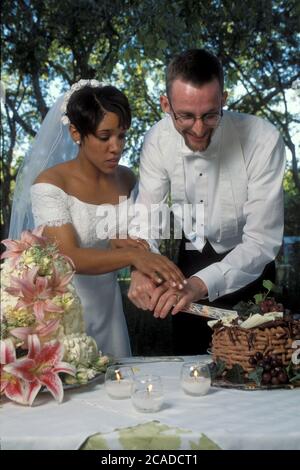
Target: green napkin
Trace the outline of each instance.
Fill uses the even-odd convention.
[[[204,434],[195,435],[195,432],[182,429],[177,427],[173,427],[162,424],[158,421],[152,421],[147,423],[136,425],[136,426],[118,429],[110,433],[98,433],[88,438],[82,446],[80,450],[108,450],[112,449],[135,450],[178,450],[182,449],[201,450],[221,450],[221,448]]]

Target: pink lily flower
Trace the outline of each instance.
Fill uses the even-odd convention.
[[[63,372],[74,376],[76,372],[75,368],[66,362],[62,362],[63,354],[63,345],[57,341],[53,341],[41,346],[39,339],[36,335],[29,335],[28,340],[29,349],[27,357],[19,359],[4,366],[5,371],[31,384],[32,390],[28,398],[29,405],[32,404],[41,387],[44,386],[48,389],[56,400],[60,403],[63,398],[63,385],[58,373]]]
[[[4,367],[8,364],[16,362],[16,355],[14,343],[11,339],[6,339],[1,341],[1,363],[0,367],[1,381],[1,395],[4,394],[7,398],[16,402],[24,405],[28,404],[28,397],[30,394],[30,389],[29,385],[21,379],[15,376],[4,370]]]
[[[28,336],[35,334],[40,338],[42,343],[43,343],[50,339],[50,335],[58,329],[60,322],[59,318],[53,320],[28,327],[20,327],[14,328],[10,330],[10,334],[19,339],[23,342],[22,349],[28,349]]]
[[[38,321],[43,321],[45,312],[56,312],[60,313],[64,311],[50,300],[56,295],[48,284],[49,284],[47,277],[37,276],[38,266],[25,272],[22,278],[18,278],[12,277],[12,283],[11,287],[7,287],[5,290],[12,295],[20,298],[15,308],[28,308],[33,306],[33,312]]]
[[[65,274],[66,275],[61,275],[57,270],[55,266],[53,266],[53,272],[51,277],[49,281],[49,286],[52,290],[55,296],[56,295],[62,294],[64,293],[68,290],[67,287],[74,275],[73,271]]]
[[[27,231],[23,231],[20,237],[20,240],[14,240],[6,239],[1,242],[6,246],[7,250],[1,255],[1,259],[8,258],[12,258],[12,266],[15,267],[18,261],[24,250],[25,250],[35,245],[46,246],[48,242],[47,238],[42,236],[42,231],[43,233],[44,226],[40,226],[32,231],[33,232]]]

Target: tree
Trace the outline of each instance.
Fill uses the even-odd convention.
[[[3,209],[1,215],[1,224],[4,237],[8,231],[12,191],[18,165],[15,157],[17,140],[25,140],[33,137],[39,124],[48,111],[49,93],[49,84],[55,80],[61,88],[65,89],[80,78],[92,78],[96,76],[104,79],[109,77],[119,58],[119,51],[129,39],[131,32],[126,30],[127,18],[123,8],[128,8],[131,2],[102,0],[101,2],[80,0],[75,2],[68,0],[62,2],[33,0],[29,2],[24,0],[6,1],[3,4],[2,39],[6,42],[2,52],[2,76],[5,87],[5,102],[2,132],[6,137],[2,140],[3,160],[1,171]]]
[[[6,235],[8,228],[11,198],[17,168],[22,156],[19,142],[29,142],[52,101],[48,91],[53,84],[62,91],[79,78],[96,78],[114,83],[126,91],[132,104],[134,119],[127,146],[127,154],[132,164],[136,166],[144,132],[161,116],[158,97],[164,88],[163,79],[165,66],[173,54],[190,47],[208,47],[222,59],[226,72],[227,86],[234,90],[237,85],[242,86],[242,93],[238,97],[231,95],[228,108],[260,115],[266,117],[280,129],[292,156],[291,172],[295,186],[299,189],[299,174],[292,126],[298,123],[295,115],[289,107],[287,93],[299,76],[296,68],[299,45],[297,39],[297,0],[264,0],[258,4],[256,0],[245,2],[222,0],[162,0],[158,2],[154,0],[66,0],[60,3],[53,0],[4,0],[2,7],[2,36],[5,44],[2,54],[2,76],[6,89],[6,97],[2,127],[5,137],[2,143],[3,159],[1,179],[3,184],[3,206],[1,223]]]
[[[285,236],[295,236],[300,235],[300,192],[296,186],[293,179],[292,170],[287,170],[284,181],[285,203]]]

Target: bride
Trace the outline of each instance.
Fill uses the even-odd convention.
[[[133,172],[119,163],[125,142],[126,133],[131,123],[131,113],[127,97],[114,86],[104,86],[95,80],[80,80],[55,104],[46,117],[34,143],[31,153],[25,161],[18,177],[14,200],[10,236],[17,238],[24,226],[29,224],[33,214],[34,226],[45,225],[44,234],[58,244],[60,251],[72,259],[76,267],[75,286],[82,301],[87,333],[95,338],[100,349],[115,356],[127,356],[131,354],[127,328],[122,306],[120,290],[117,281],[117,270],[129,265],[145,274],[157,284],[167,279],[172,285],[183,283],[184,277],[177,267],[164,256],[150,253],[146,240],[127,238],[127,217],[120,217],[116,226],[110,217],[108,226],[99,223],[99,208],[102,215],[112,207],[120,214],[123,203],[133,204],[133,189],[136,181]],[[26,187],[31,196],[32,216],[27,206]]]

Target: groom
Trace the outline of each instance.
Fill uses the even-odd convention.
[[[281,245],[283,233],[283,199],[282,182],[285,164],[284,143],[277,130],[269,123],[257,117],[223,110],[228,95],[224,90],[223,69],[217,57],[204,49],[187,50],[173,58],[167,69],[166,80],[166,95],[160,97],[161,108],[167,115],[150,129],[146,135],[141,156],[139,193],[137,201],[151,211],[154,205],[167,202],[170,193],[174,205],[183,208],[187,205],[191,208],[192,224],[189,230],[183,229],[178,265],[187,279],[187,284],[176,288],[166,285],[156,286],[145,276],[137,271],[133,271],[129,295],[130,300],[140,308],[154,310],[154,317],[165,318],[171,311],[173,318],[174,354],[196,354],[206,352],[211,335],[205,319],[181,312],[186,306],[195,301],[225,308],[231,308],[240,300],[247,300],[260,290],[262,279],[275,279],[275,258]],[[151,238],[146,232],[146,217],[141,215],[133,220],[133,231],[139,227],[141,238]],[[158,250],[158,241],[148,240],[153,250]],[[166,220],[161,222],[162,231]]]

